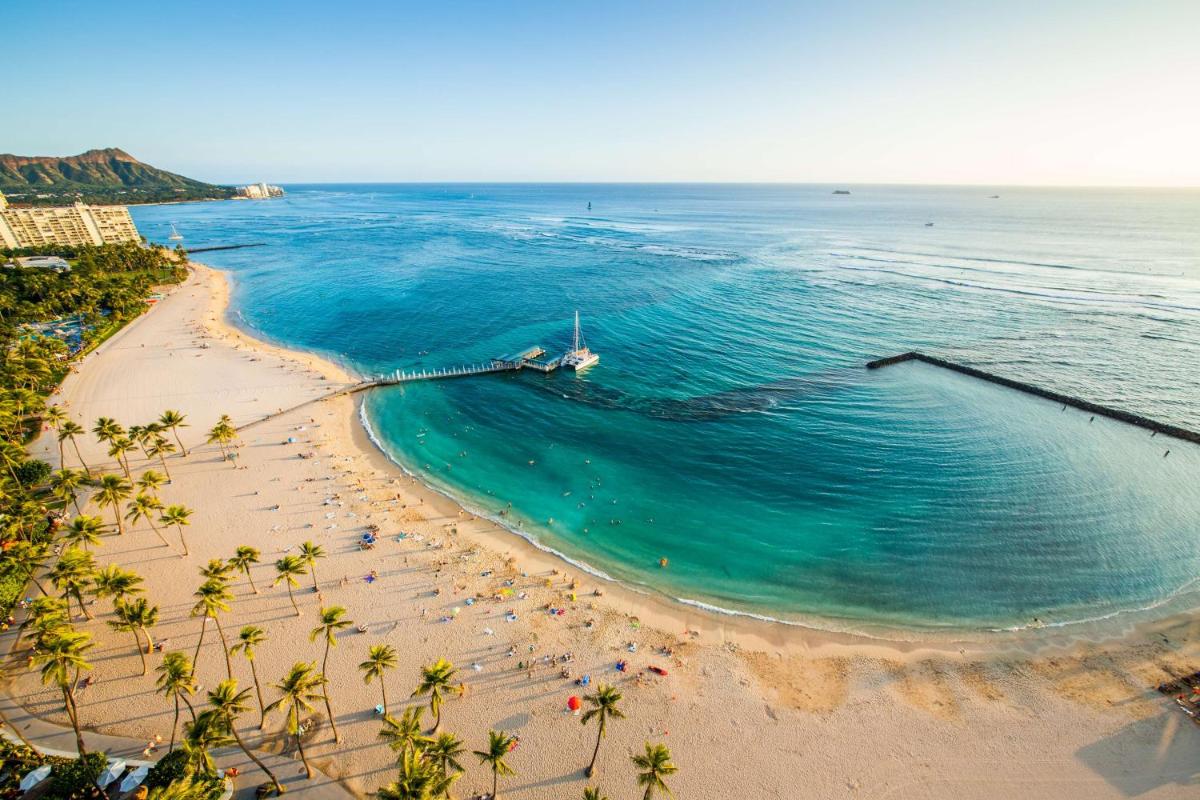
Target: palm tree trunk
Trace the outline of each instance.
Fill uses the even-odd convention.
[[[183,532],[183,528],[182,524],[177,526],[179,533],[184,553],[182,555],[186,556],[190,555],[187,545],[186,539]]]
[[[162,542],[163,546],[167,546],[169,549],[170,545],[160,530],[156,526],[151,518],[147,517],[147,521],[150,525],[158,537]]]
[[[143,650],[141,641],[136,628],[131,631],[135,638],[135,645],[140,656],[143,669],[142,675],[145,676],[147,673],[147,663],[145,653]]]
[[[169,753],[173,751],[178,724],[179,712],[180,712],[179,703],[179,695],[177,691],[174,696],[174,716],[169,747]]]
[[[232,669],[230,656],[228,646],[218,617],[214,616],[213,618],[218,630],[227,667],[227,677],[232,681]]]
[[[284,790],[274,773],[246,746],[236,728],[235,722],[230,715],[226,715],[227,723],[232,734],[240,747],[243,751],[270,779],[275,789],[277,794],[283,794]]]
[[[328,681],[326,677],[326,682],[323,688],[323,697],[333,733],[335,743],[339,743],[342,741],[337,729],[329,698]],[[326,676],[327,662],[330,646],[330,640],[326,638],[325,648],[322,663],[322,676]]]
[[[308,762],[304,752],[299,728],[300,722],[300,710],[297,704],[294,703],[294,711],[296,719],[297,728],[296,737],[298,750],[305,768],[307,778],[311,780],[312,776],[312,770]]]
[[[77,516],[82,515],[81,509],[79,505],[77,493],[72,492],[72,502],[77,512]]]
[[[176,427],[172,427],[172,432],[175,437],[180,449],[181,454],[184,458],[189,454],[181,441]]]
[[[601,727],[598,733],[593,755],[585,773],[588,778],[592,777],[594,775],[596,762],[601,741],[603,734],[603,728]]]
[[[89,477],[91,477],[90,467],[87,464],[82,457],[77,443],[73,437],[71,437],[72,444],[77,456]]]
[[[141,632],[145,636],[146,642],[146,648],[145,652],[148,654],[153,652],[153,642],[148,630],[145,626],[140,626],[139,628]]]
[[[124,531],[123,526],[123,522],[120,513],[119,504],[114,502],[112,506],[114,510],[114,515],[117,525],[119,534],[123,535]]]
[[[265,729],[266,721],[265,706],[261,692],[261,688],[257,674],[255,662],[253,659],[249,659],[252,672],[252,676],[256,692],[258,703],[260,707],[260,730]]]
[[[314,591],[319,591],[316,577],[315,572],[315,564],[310,562],[310,571],[312,579]]]
[[[69,685],[64,684],[62,687],[63,695],[68,707],[68,713],[76,736],[78,752],[81,758],[86,755],[86,750],[80,727],[78,716],[78,710],[75,704],[73,693]]]
[[[58,442],[59,446],[60,460],[60,469],[65,469],[65,460],[64,443],[62,439],[59,439]]]
[[[194,724],[196,721],[196,715],[194,707],[188,699],[185,694],[180,696],[188,708]]]
[[[259,591],[254,583],[249,567],[248,565],[244,571],[247,577],[254,594],[259,594]]]
[[[8,720],[7,716],[0,712],[0,722],[6,727],[14,733],[25,746],[34,749],[34,746],[29,742],[21,731]]]
[[[89,620],[94,619],[86,607],[82,599],[82,595],[80,593],[76,592],[73,594],[85,618]]]
[[[202,628],[200,636],[197,643],[192,661],[193,667],[193,672],[194,672],[198,659],[199,652],[205,635],[208,617],[205,614],[202,619]]]
[[[163,453],[159,451],[160,462],[166,474],[168,479],[167,483],[172,483],[173,481],[165,460]]]
[[[498,786],[498,771],[493,767],[493,785],[492,800],[498,800],[497,794]]]
[[[287,585],[289,597],[294,608],[297,616],[302,615],[295,601],[290,582],[288,582]]]
[[[387,710],[388,702],[387,704],[386,688],[382,671],[380,674],[380,683],[382,695],[383,702],[384,716],[386,716],[388,712]]]
[[[29,569],[28,572],[29,579],[34,583],[39,590],[43,596],[49,596],[49,594],[34,574],[32,569]]]

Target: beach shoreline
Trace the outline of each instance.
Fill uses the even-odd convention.
[[[178,407],[190,417],[183,437],[192,454],[169,460],[176,482],[163,488],[164,500],[196,508],[185,558],[174,533],[164,549],[147,527],[107,536],[95,555],[145,575],[146,596],[164,609],[155,638],[190,655],[200,626],[189,614],[197,568],[245,543],[262,549],[262,562],[253,569],[257,595],[238,577],[227,632],[253,622],[270,631],[257,667],[268,684],[297,660],[321,659],[319,647],[307,641],[318,603],[342,605],[366,633],[347,630],[329,657],[330,690],[344,747],[322,734],[305,746],[315,764],[362,797],[388,780],[394,756],[378,739],[377,687],[364,685],[355,669],[369,643],[390,642],[404,656],[394,681],[406,698],[418,664],[446,656],[457,664],[469,693],[448,703],[449,726],[473,747],[489,727],[521,735],[510,797],[543,800],[579,795],[585,781],[572,762],[586,760],[594,733],[565,709],[566,696],[589,691],[575,684],[583,675],[621,687],[629,716],[612,731],[599,761],[608,792],[619,797],[630,754],[646,740],[667,742],[683,768],[673,786],[680,797],[789,796],[799,773],[808,774],[813,796],[992,797],[1016,792],[1049,800],[1079,790],[1098,798],[1128,796],[1117,773],[1150,782],[1145,798],[1186,797],[1200,750],[1200,739],[1151,688],[1167,676],[1200,666],[1197,626],[1186,614],[1141,626],[1117,639],[1037,631],[983,641],[889,641],[717,614],[597,579],[495,523],[472,515],[389,459],[360,422],[362,396],[337,393],[359,377],[328,359],[260,340],[229,319],[230,280],[224,273],[197,264],[187,282],[81,362],[53,399],[84,423],[103,413],[130,424]],[[86,725],[135,737],[167,736],[171,709],[153,690],[128,642],[105,629],[103,606],[87,624],[98,642],[96,680],[82,699]],[[273,562],[306,538],[325,547],[318,592],[296,590],[297,616],[283,587],[273,587]],[[33,714],[63,721],[56,694],[30,673],[11,669],[16,694]],[[238,459],[230,465],[203,435],[223,412],[243,430]],[[206,686],[225,676],[220,643],[207,638],[196,668]],[[288,753],[289,741],[277,716],[254,746]],[[491,785],[483,771],[471,763],[459,787],[463,795]],[[43,436],[34,454],[56,463],[57,444]],[[378,527],[378,544],[360,550],[360,529]],[[102,463],[106,456],[94,442],[85,442],[84,458]],[[973,760],[958,757],[965,746],[984,755]],[[237,678],[250,680],[243,662],[236,663]],[[924,764],[914,784],[912,763]]]

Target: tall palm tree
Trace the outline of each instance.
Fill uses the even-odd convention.
[[[397,653],[392,646],[385,644],[376,644],[369,647],[368,659],[360,663],[359,668],[363,673],[364,684],[369,684],[375,678],[379,679],[382,695],[382,707],[384,716],[388,715],[386,688],[384,678],[386,670],[395,668],[398,663]]]
[[[215,580],[224,583],[228,581],[228,575],[232,568],[230,564],[219,559],[210,559],[204,567],[200,568],[199,572],[201,576],[207,580]]]
[[[424,707],[410,707],[405,709],[400,721],[389,715],[385,715],[383,719],[383,726],[379,734],[380,738],[387,742],[389,747],[402,756],[408,753],[423,750],[432,740],[423,734],[421,720],[424,711]]]
[[[269,778],[277,794],[282,794],[284,790],[275,775],[246,745],[237,731],[237,718],[247,710],[246,698],[250,690],[238,691],[236,680],[230,679],[220,683],[215,690],[208,692],[208,702],[213,709],[223,716],[227,728],[241,749]]]
[[[149,433],[144,425],[131,425],[128,431],[128,438],[141,448],[145,457],[149,458],[146,448],[147,441],[149,437]]]
[[[114,630],[133,633],[135,640],[135,645],[141,658],[143,676],[147,674],[148,668],[146,657],[146,653],[152,650],[152,642],[147,629],[157,623],[158,611],[157,607],[149,605],[145,598],[138,598],[134,601],[127,603],[122,600],[118,600],[115,605],[116,619],[108,621],[108,625]],[[147,641],[147,648],[143,649],[139,633],[145,633]]]
[[[172,651],[166,653],[156,670],[159,674],[156,680],[157,692],[174,700],[174,716],[169,751],[173,751],[177,729],[181,698],[188,707],[194,721],[196,717],[195,710],[187,696],[197,692],[197,686],[195,681],[193,664],[182,651]]]
[[[92,578],[92,593],[98,599],[113,598],[114,608],[127,597],[140,594],[144,591],[140,585],[143,581],[142,577],[134,572],[126,570],[114,564],[109,564],[95,572]]]
[[[155,436],[150,441],[149,447],[147,449],[147,455],[152,458],[158,458],[162,467],[168,478],[168,483],[172,482],[171,476],[165,459],[167,455],[176,451],[176,446],[164,437],[160,436]]]
[[[158,421],[161,426],[165,429],[169,429],[175,437],[182,456],[186,457],[188,453],[179,436],[178,427],[188,427],[185,421],[186,416],[178,411],[168,409],[162,413]]]
[[[163,504],[157,497],[144,493],[139,493],[127,505],[126,518],[135,524],[144,519],[156,534],[164,546],[169,547],[169,544],[161,531],[155,523],[155,519],[160,517],[160,513],[163,508]]]
[[[8,551],[12,562],[25,576],[27,580],[32,581],[43,595],[49,594],[37,578],[37,573],[47,567],[48,544],[19,541],[12,544]]]
[[[119,506],[130,497],[132,490],[131,484],[119,475],[107,474],[100,478],[97,490],[92,499],[102,508],[111,507],[115,518],[119,534],[124,534],[124,529]]]
[[[228,455],[226,447],[233,441],[236,436],[236,429],[232,426],[231,421],[227,415],[222,415],[221,420],[210,430],[207,440],[208,444],[217,443],[221,449],[223,460],[228,460]]]
[[[322,546],[315,544],[310,541],[306,541],[301,544],[299,556],[302,563],[310,569],[312,579],[314,592],[318,590],[318,586],[315,571],[315,564],[317,560],[325,556],[325,552]]]
[[[232,679],[232,668],[228,645],[221,626],[219,614],[230,610],[229,603],[233,598],[225,583],[218,579],[209,579],[204,582],[193,595],[198,599],[191,612],[192,616],[202,616],[202,630],[192,662],[197,662],[208,618],[212,618],[217,628],[227,669],[227,677]]]
[[[253,581],[251,570],[252,565],[259,563],[260,551],[256,548],[246,545],[238,546],[233,557],[229,559],[229,565],[245,574],[252,590],[254,594],[260,594]]]
[[[64,705],[76,736],[78,753],[82,758],[87,753],[82,735],[79,713],[74,694],[74,685],[80,672],[92,670],[92,666],[86,659],[86,653],[93,645],[89,634],[76,631],[67,626],[48,636],[41,642],[38,650],[33,653],[32,664],[41,668],[42,685],[56,684],[62,693]]]
[[[65,504],[69,502],[73,505],[77,515],[82,513],[78,501],[78,491],[85,483],[86,475],[83,471],[67,468],[62,468],[51,474],[50,485],[53,495]]]
[[[166,478],[164,475],[152,469],[147,469],[142,473],[141,477],[137,480],[136,484],[140,492],[145,493],[153,497],[157,495],[158,490],[164,485]]]
[[[35,640],[35,647],[48,637],[62,630],[70,629],[70,617],[67,602],[60,597],[45,596],[34,599],[28,606],[25,620],[21,624],[21,631],[31,630]]]
[[[332,606],[328,608],[321,607],[319,616],[321,624],[311,630],[309,636],[310,642],[315,641],[318,636],[323,636],[325,644],[321,666],[322,675],[328,675],[327,666],[328,657],[331,647],[336,647],[337,643],[336,638],[337,633],[353,624],[351,620],[345,619],[346,609],[340,606]],[[335,742],[342,741],[337,729],[335,718],[331,708],[328,686],[327,683],[323,691],[324,700],[334,737]]]
[[[128,459],[128,452],[132,450],[136,447],[135,443],[127,436],[119,436],[109,440],[109,446],[108,455],[115,458],[124,471],[127,480],[132,481],[132,477]]]
[[[61,425],[69,419],[65,411],[58,405],[50,405],[43,410],[42,415],[42,419],[49,427],[57,432],[61,427]],[[60,466],[62,466],[62,453],[60,448]]]
[[[215,764],[211,755],[211,751],[234,743],[227,730],[224,717],[213,708],[200,713],[192,723],[185,723],[182,747],[187,755],[191,772],[212,775],[216,774]]]
[[[92,616],[83,601],[83,592],[90,587],[95,570],[94,560],[90,552],[75,548],[68,548],[63,552],[58,561],[48,575],[64,599],[75,598],[85,618],[91,620]]]
[[[646,742],[644,754],[631,756],[631,760],[640,771],[637,777],[637,784],[646,788],[642,800],[651,800],[655,793],[662,793],[669,796],[673,796],[665,782],[664,778],[677,772],[677,768],[671,761],[671,755],[669,750],[665,745]]]
[[[277,577],[271,586],[276,586],[282,582],[286,585],[289,597],[297,616],[302,615],[294,598],[293,587],[300,585],[296,577],[304,574],[304,564],[298,555],[287,555],[275,562]]]
[[[111,440],[125,434],[125,429],[118,423],[114,419],[106,417],[99,417],[92,431],[99,442],[106,443],[111,442]]]
[[[250,664],[254,686],[260,711],[260,730],[266,727],[266,712],[262,694],[261,686],[256,669],[256,658],[257,648],[266,638],[265,631],[259,627],[251,625],[242,627],[238,635],[238,642],[231,647],[231,653],[241,652]]]
[[[433,763],[414,752],[406,752],[398,761],[399,770],[397,780],[380,788],[375,794],[381,800],[431,800],[436,797],[449,796],[450,787],[457,775],[452,778],[445,778]]]
[[[320,698],[316,692],[325,682],[324,676],[316,672],[314,663],[296,662],[281,682],[273,685],[282,695],[267,707],[268,711],[286,707],[287,711],[286,727],[287,732],[295,736],[297,747],[306,771],[306,776],[311,780],[313,772],[304,753],[301,732],[301,713],[313,711],[312,702]]]
[[[73,518],[63,532],[62,540],[72,547],[81,547],[86,551],[90,545],[98,545],[102,544],[101,535],[104,528],[103,520],[98,516],[82,514]]]
[[[594,774],[596,762],[601,741],[606,734],[607,720],[624,718],[623,711],[617,707],[623,696],[614,686],[606,684],[599,684],[595,694],[585,695],[585,699],[592,707],[582,717],[581,722],[585,725],[594,719],[598,721],[598,734],[592,758],[586,770],[586,775],[591,778]]]
[[[184,505],[168,505],[160,518],[160,522],[165,525],[175,525],[178,531],[183,549],[183,556],[189,555],[186,539],[183,532],[183,527],[191,524],[189,518],[193,512]]]
[[[493,774],[493,790],[491,795],[494,800],[498,797],[498,779],[499,775],[510,776],[517,774],[503,759],[513,747],[514,738],[502,732],[489,730],[488,735],[489,739],[487,750],[481,751],[473,751],[482,764],[487,763]]]
[[[90,477],[90,468],[82,457],[76,437],[84,433],[84,428],[74,421],[66,420],[60,427],[58,433],[58,439],[60,447],[60,455],[62,452],[62,446],[64,441],[69,440],[72,445],[78,459],[83,467],[86,474]]]
[[[425,747],[424,754],[427,759],[436,765],[442,777],[449,782],[455,781],[465,769],[457,759],[466,751],[462,741],[452,733],[443,732]]]
[[[428,694],[430,698],[429,706],[431,711],[435,716],[435,722],[432,731],[436,733],[440,726],[443,697],[443,692],[456,691],[450,683],[457,671],[451,663],[445,659],[438,659],[437,661],[422,668],[420,683],[412,693],[410,697],[416,697]]]

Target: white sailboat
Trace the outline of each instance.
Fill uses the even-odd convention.
[[[581,333],[578,310],[576,313],[572,348],[560,359],[560,365],[578,372],[595,365],[599,360],[599,355],[590,351]]]
[[[173,241],[181,241],[184,237],[178,231],[173,223],[171,223],[171,232],[168,238]]]

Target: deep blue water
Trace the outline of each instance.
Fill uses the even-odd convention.
[[[198,258],[234,274],[234,320],[272,339],[334,355],[365,373],[476,362],[539,344],[556,353],[569,342],[574,309],[602,362],[586,374],[510,374],[376,391],[366,403],[370,424],[396,459],[475,507],[494,515],[512,504],[507,521],[535,539],[616,578],[725,608],[857,628],[884,625],[1007,627],[1039,618],[1055,624],[1190,599],[1200,567],[1200,448],[916,363],[868,373],[869,359],[914,348],[1185,426],[1200,427],[1200,191],[856,187],[845,197],[826,186],[584,185],[292,185],[285,200],[137,207],[132,213],[145,236],[164,242],[172,220],[191,246],[264,241],[267,247],[204,254]]]

